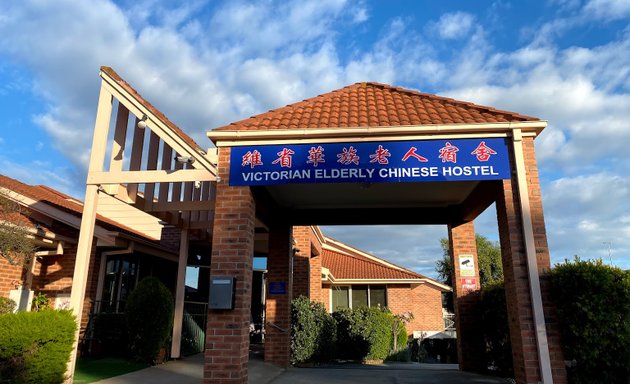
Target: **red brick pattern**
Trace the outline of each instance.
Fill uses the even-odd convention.
[[[22,285],[26,277],[25,275],[26,271],[24,269],[21,265],[13,265],[9,264],[6,258],[0,257],[0,296],[5,297],[9,297],[9,291],[17,288],[16,285]]]
[[[291,228],[287,226],[278,228],[271,228],[269,236],[269,251],[267,261],[268,265],[267,284],[284,284],[286,292],[274,294],[271,289],[267,288],[266,311],[266,326],[264,358],[266,362],[275,364],[281,367],[287,367],[290,362],[290,330],[291,324],[290,301],[292,297],[291,289],[292,285],[291,258],[292,249],[291,244]]]
[[[329,293],[322,288],[322,280],[321,276],[322,264],[322,258],[321,254],[310,257],[309,261],[310,269],[310,282],[309,297],[311,301],[315,301],[323,303],[328,306],[328,298]]]
[[[497,201],[497,212],[502,253],[511,340],[515,374],[517,383],[536,383],[540,381],[539,362],[537,349],[527,266],[517,182],[514,175],[511,180],[505,180]],[[541,276],[541,283],[552,369],[554,383],[563,383],[567,382],[554,308],[549,296],[549,289],[545,274],[550,264],[545,231],[538,175],[532,138],[523,138],[523,145],[531,213],[534,232],[538,269]]]
[[[255,203],[249,187],[232,187],[228,186],[229,176],[229,148],[219,148],[218,174],[221,180],[217,185],[213,235],[213,241],[211,265],[211,276],[236,276],[235,306],[234,310],[210,310],[207,325],[204,373],[204,383],[247,383],[248,379],[247,367],[249,344],[249,331],[251,299],[255,217]]]
[[[455,317],[457,333],[457,344],[460,369],[468,371],[478,371],[483,369],[481,359],[483,346],[479,337],[480,333],[476,326],[476,310],[479,300],[479,278],[477,252],[474,226],[473,221],[458,225],[449,225],[449,242],[454,275],[452,276],[455,302]],[[474,272],[476,283],[476,289],[463,289],[462,278],[472,278],[467,276],[461,276],[459,261],[462,255],[473,255]]]
[[[296,249],[293,265],[293,294],[295,298],[301,295],[309,297],[310,278],[309,261],[311,257],[311,235],[312,231],[310,227],[306,226],[297,226],[293,228],[293,238],[295,243],[294,245]]]
[[[357,127],[382,127],[431,124],[448,124],[529,121],[539,119],[457,100],[372,82],[354,84],[341,89],[324,94],[215,129],[216,130],[262,130],[285,129],[348,128]]]
[[[393,285],[391,284],[387,286],[387,301],[389,309],[395,314],[400,314],[406,312],[410,312],[414,315],[414,319],[406,325],[408,334],[412,335],[413,331],[442,331],[444,328],[444,322],[442,314],[442,306],[441,291],[435,288],[425,284],[399,285]]]

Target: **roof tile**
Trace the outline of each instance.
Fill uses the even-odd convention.
[[[269,130],[293,128],[306,129],[379,126],[383,127],[396,126],[437,124],[456,124],[537,121],[538,118],[526,116],[513,112],[500,110],[467,102],[373,82],[355,84],[299,102],[217,128],[215,130]]]

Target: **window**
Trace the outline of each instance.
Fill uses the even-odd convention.
[[[387,306],[386,295],[386,286],[382,285],[355,285],[351,286],[332,286],[332,311],[345,308],[357,308],[361,306],[365,306],[374,307],[378,306],[385,307]]]

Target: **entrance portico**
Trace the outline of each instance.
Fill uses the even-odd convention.
[[[563,361],[544,274],[550,268],[533,141],[547,124],[536,118],[375,83],[360,83],[210,131],[208,136],[218,148],[217,155],[201,150],[157,110],[138,101],[137,94],[105,67],[103,95],[99,107],[85,207],[75,279],[80,284],[73,292],[73,306],[80,316],[83,299],[81,284],[87,267],[97,194],[105,192],[120,195],[139,209],[158,211],[159,216],[182,229],[180,272],[185,266],[188,232],[212,243],[210,278],[234,282],[233,305],[228,309],[210,309],[207,324],[204,381],[208,383],[247,383],[247,371],[253,255],[258,241],[264,236],[268,249],[268,275],[265,360],[285,367],[289,363],[290,301],[296,292],[306,292],[318,276],[309,275],[304,255],[310,255],[309,242],[290,230],[293,226],[339,224],[441,224],[449,227],[461,370],[477,370],[480,347],[472,315],[480,291],[473,220],[491,204],[496,203],[504,269],[515,373],[518,383],[566,383]],[[136,115],[136,129],[149,128],[152,132],[148,169],[119,172],[122,162],[113,149],[109,172],[101,171],[106,148],[96,139],[106,137],[113,97],[128,111]],[[158,167],[158,147],[167,152]],[[178,297],[183,291],[183,281],[178,282]],[[146,185],[139,195],[137,184]],[[172,164],[174,152],[181,158]]]
[[[546,282],[538,277],[550,268],[533,143],[547,123],[539,119],[375,83],[360,83],[207,132],[218,148],[220,161],[229,161],[230,165],[218,165],[223,170],[216,190],[231,190],[253,198],[256,208],[250,220],[261,220],[269,229],[300,225],[386,224],[442,224],[448,226],[453,261],[460,367],[464,370],[478,370],[482,345],[475,327],[474,311],[480,289],[473,220],[490,205],[496,202],[504,266],[515,372],[518,383],[566,382],[557,331],[552,323],[553,308],[548,301]],[[264,351],[281,365],[289,358],[284,336],[277,343],[268,339]],[[272,333],[288,333],[289,311],[278,311],[270,328]],[[214,372],[226,368],[207,359],[205,371]],[[289,303],[292,293],[288,289],[277,298],[283,307]],[[247,376],[245,371],[231,371],[235,383]],[[276,282],[291,286],[290,275],[283,274]],[[288,248],[283,247],[285,264],[291,262]],[[226,271],[214,269],[211,273],[221,275]]]

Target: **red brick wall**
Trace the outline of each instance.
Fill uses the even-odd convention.
[[[297,226],[293,228],[293,238],[295,242],[295,247],[297,250],[294,257],[293,270],[293,298],[302,295],[309,297],[310,276],[309,263],[311,255],[311,228],[307,226]]]
[[[478,371],[484,369],[482,360],[483,352],[483,341],[478,337],[481,333],[477,326],[476,311],[479,301],[479,287],[480,289],[475,233],[473,221],[457,225],[449,225],[449,244],[451,260],[453,264],[453,282],[455,305],[455,318],[457,333],[457,344],[460,369],[468,371]],[[474,276],[461,276],[459,261],[462,255],[473,256]],[[474,289],[463,289],[462,278],[472,278],[476,281]]]
[[[414,320],[406,325],[409,336],[415,331],[441,331],[445,328],[442,313],[441,291],[426,284],[391,284],[387,286],[387,300],[388,308],[395,314],[400,314],[406,312],[412,312],[414,316]],[[327,310],[330,311],[330,285],[323,285],[321,298]]]
[[[15,289],[16,289],[16,284],[21,285],[25,278],[25,272],[24,268],[20,265],[15,266],[8,263],[6,259],[0,256],[0,296],[5,297],[9,297],[9,291]]]
[[[292,252],[291,239],[291,227],[270,228],[269,243],[267,284],[273,284],[284,283],[286,288],[284,293],[274,293],[267,287],[266,310],[266,328],[264,357],[265,361],[283,367],[288,367],[290,360],[290,332],[291,324],[290,301],[292,297],[291,287],[292,277],[290,266],[290,261]]]
[[[444,327],[442,308],[441,291],[427,284],[416,284],[412,285],[387,285],[387,301],[389,309],[395,314],[400,314],[406,312],[410,312],[414,315],[414,319],[406,325],[409,336],[415,331],[442,331]]]
[[[229,166],[230,148],[219,148],[218,175],[221,179],[217,186],[212,245],[211,276],[236,276],[235,305],[234,310],[209,310],[206,337],[206,345],[204,369],[204,383],[248,383],[247,367],[249,358],[249,327],[250,319],[252,271],[254,244],[255,212],[255,203],[249,187],[229,187]]]

